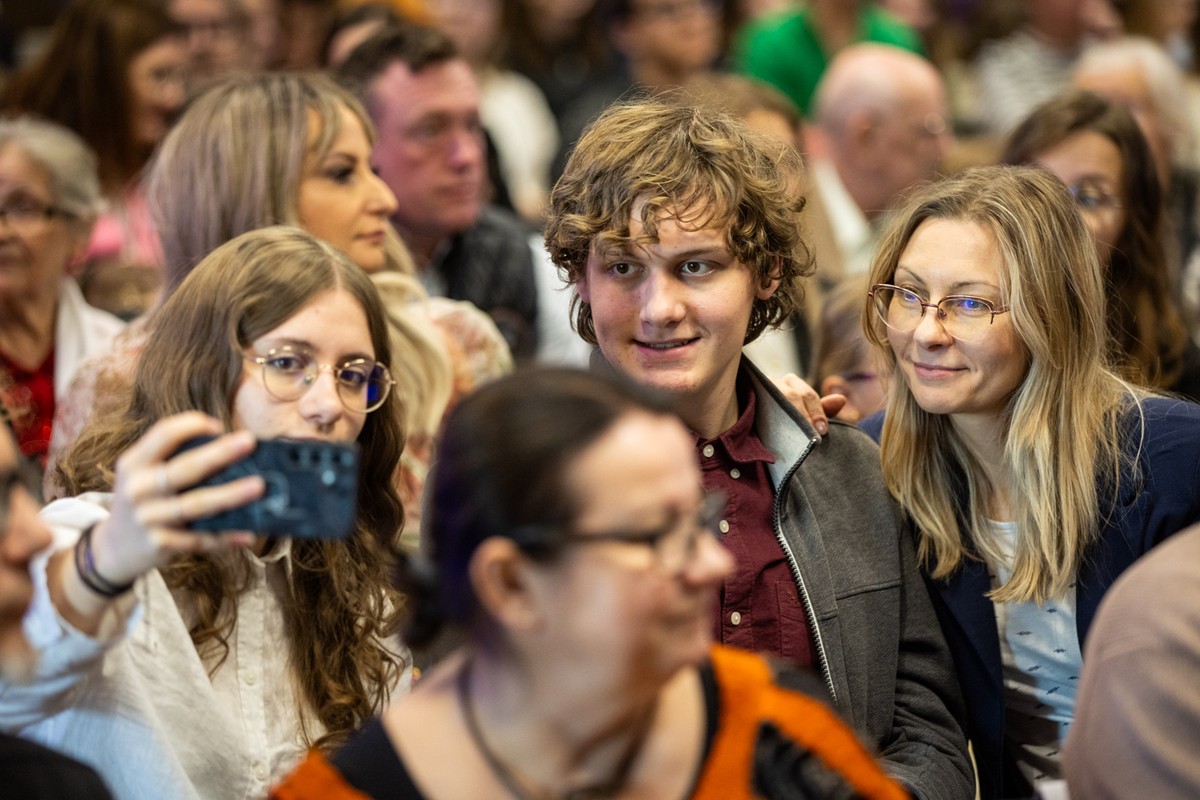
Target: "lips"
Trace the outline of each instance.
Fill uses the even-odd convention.
[[[668,341],[658,342],[651,342],[635,340],[638,346],[657,351],[669,351],[684,347],[696,341],[695,337],[690,339],[676,339]]]
[[[949,367],[913,362],[913,368],[918,377],[925,379],[934,380],[942,379],[951,377],[963,371],[963,368]]]

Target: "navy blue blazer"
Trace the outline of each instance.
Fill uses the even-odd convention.
[[[1076,587],[1077,629],[1081,652],[1101,598],[1118,576],[1143,554],[1162,541],[1200,519],[1200,405],[1172,399],[1151,398],[1144,401],[1145,425],[1132,410],[1125,415],[1126,451],[1131,460],[1136,453],[1139,475],[1122,481],[1116,507],[1080,565]],[[974,747],[982,800],[1032,796],[1032,790],[1004,752],[1004,694],[1000,649],[993,605],[985,596],[990,587],[986,565],[980,560],[968,560],[947,580],[927,579],[933,602],[954,660],[968,711],[965,730]],[[878,442],[882,430],[883,414],[875,414],[859,425]],[[1103,496],[1100,508],[1107,508],[1112,500]]]

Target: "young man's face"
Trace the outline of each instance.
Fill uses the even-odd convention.
[[[605,253],[592,250],[577,291],[591,307],[598,344],[607,362],[639,383],[666,391],[681,400],[681,413],[692,428],[705,435],[716,435],[700,428],[727,427],[736,419],[735,383],[741,352],[754,301],[772,296],[778,282],[759,288],[749,266],[735,259],[728,249],[726,227],[697,229],[689,221],[698,214],[685,211],[682,224],[673,212],[658,219],[658,242]],[[634,203],[629,232],[634,240],[643,233],[641,216],[642,199]]]

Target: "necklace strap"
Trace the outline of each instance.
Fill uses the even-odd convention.
[[[535,800],[521,786],[514,774],[494,752],[487,743],[480,728],[470,693],[469,679],[472,663],[469,659],[463,663],[456,678],[456,688],[458,699],[463,711],[468,732],[474,744],[493,774],[509,794],[517,800]]]
[[[470,672],[473,662],[469,659],[463,663],[456,677],[456,690],[471,739],[495,777],[510,795],[517,800],[538,800],[555,797],[549,790],[539,791],[536,796],[525,789],[515,773],[494,751],[488,744],[480,727],[470,690]],[[610,800],[618,795],[627,783],[633,765],[655,715],[652,709],[643,719],[639,729],[624,752],[611,777],[606,781],[565,791],[559,796],[560,800]]]

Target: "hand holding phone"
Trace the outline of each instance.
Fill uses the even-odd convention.
[[[248,504],[189,522],[190,530],[206,532],[245,530],[261,535],[324,539],[344,538],[352,532],[355,524],[359,460],[357,445],[307,440],[259,440],[253,453],[200,482],[196,486],[216,486],[250,475],[261,475],[267,487],[262,497]],[[212,438],[200,437],[186,442],[181,451],[199,446]]]

